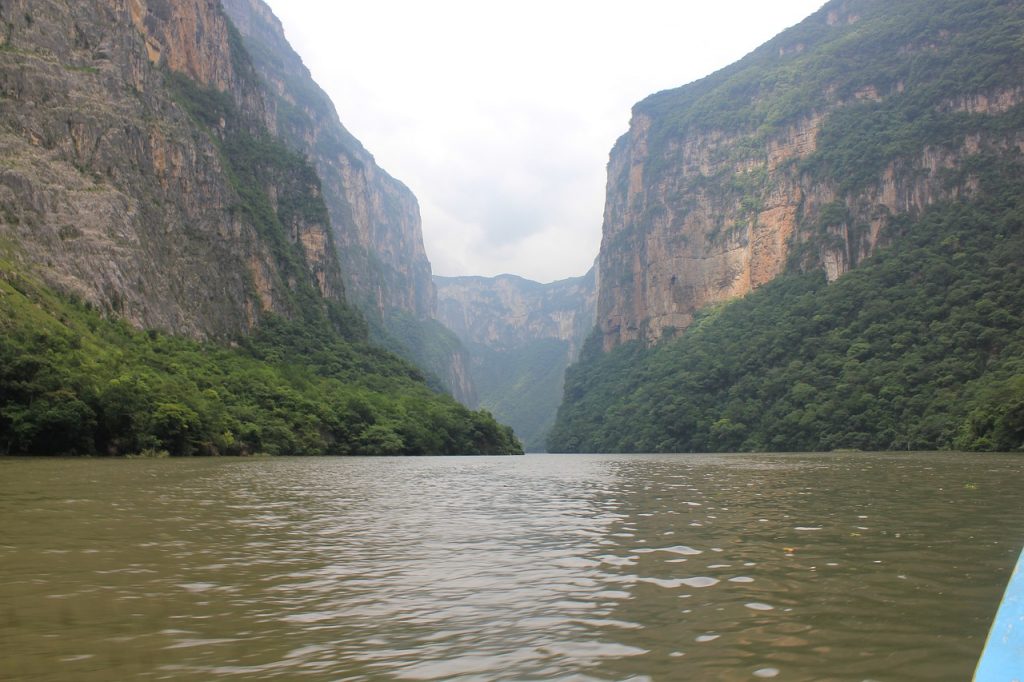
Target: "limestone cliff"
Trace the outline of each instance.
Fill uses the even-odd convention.
[[[565,369],[578,355],[583,343],[593,328],[596,303],[596,272],[592,269],[587,275],[542,285],[510,274],[497,277],[435,277],[438,294],[438,319],[455,333],[469,350],[471,380],[479,394],[479,405],[489,410],[500,420],[511,425],[529,450],[543,450],[545,437],[553,422],[561,398]]]
[[[277,133],[308,156],[320,174],[350,297],[379,316],[390,310],[404,310],[424,319],[432,318],[434,298],[430,264],[424,249],[418,203],[410,190],[379,167],[372,156],[342,124],[333,103],[314,80],[300,58],[287,41],[280,21],[262,0],[223,0],[224,7],[254,59],[255,66],[270,92],[271,119]]]
[[[268,121],[283,139],[310,159],[319,172],[348,295],[363,311],[377,330],[377,340],[440,379],[443,386],[464,403],[471,404],[475,399],[468,377],[466,353],[449,333],[433,320],[436,298],[429,260],[424,249],[418,203],[410,190],[379,167],[372,156],[342,124],[332,101],[315,82],[301,59],[287,41],[280,21],[262,0],[223,0],[224,8],[239,31],[271,96],[268,100]]]
[[[319,181],[297,161],[294,174],[270,167],[242,187],[223,148],[225,141],[256,139],[267,115],[261,91],[218,3],[205,0],[84,0],[72,3],[26,0],[0,0],[0,248],[15,262],[36,272],[52,285],[139,325],[202,337],[228,337],[243,333],[267,310],[287,316],[299,314],[301,291],[314,290],[328,300],[341,301],[344,289],[325,215],[314,208],[321,199]],[[176,83],[220,103],[234,115],[204,124],[191,115]],[[273,203],[260,222],[245,191]],[[275,243],[266,233],[267,221],[279,221],[287,243]],[[298,204],[314,210],[292,210]]]
[[[1013,120],[1022,98],[1018,65],[1005,62],[1004,46],[990,37],[992,28],[1022,12],[1020,3],[905,2],[894,5],[882,0],[836,0],[727,69],[680,89],[658,93],[635,106],[629,131],[611,150],[600,264],[602,274],[597,317],[605,350],[637,338],[649,344],[687,327],[700,307],[745,295],[790,268],[824,268],[833,281],[892,239],[895,217],[916,215],[937,202],[967,197],[976,191],[978,160],[1020,150],[1023,135]]]

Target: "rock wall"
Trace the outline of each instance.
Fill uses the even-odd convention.
[[[334,229],[334,237],[350,298],[371,315],[381,317],[391,310],[406,311],[424,320],[432,318],[435,298],[431,276],[431,267],[424,248],[418,202],[409,189],[382,170],[362,144],[345,129],[331,100],[313,80],[309,71],[287,41],[281,23],[263,0],[223,0],[224,7],[252,55],[258,72],[273,96],[269,100],[273,128],[291,145],[305,153],[316,166],[323,183],[324,195]]]
[[[162,64],[173,71],[185,74],[202,85],[224,91],[236,84],[233,69],[226,22],[213,0],[184,0],[174,3],[169,0],[128,0],[122,3],[112,2],[112,6],[127,5],[132,22],[144,38],[149,60],[155,64]]]
[[[215,140],[187,114],[167,85],[175,71],[231,98],[253,130],[266,115],[257,85],[242,72],[247,60],[234,49],[227,22],[217,3],[207,0],[85,0],[69,3],[46,0],[1,0],[0,5],[0,150],[0,253],[23,267],[32,268],[54,286],[135,324],[201,337],[231,337],[249,330],[263,312],[296,313],[288,293],[306,279],[326,296],[340,300],[344,290],[326,224],[292,216],[290,240],[302,246],[304,272],[285,272],[270,245],[245,213],[235,210],[240,201]],[[262,188],[275,197],[292,193],[319,194],[319,186],[294,177]]]
[[[584,276],[543,284],[512,275],[503,275],[495,277],[434,277],[438,293],[438,319],[465,342],[484,345],[496,350],[506,350],[540,339],[553,339],[567,343],[568,360],[574,360],[587,336],[593,328],[596,299],[596,274],[593,270]]]
[[[333,240],[349,300],[359,307],[370,321],[374,339],[439,379],[442,387],[467,406],[477,402],[468,367],[468,354],[448,331],[435,321],[436,294],[424,246],[418,202],[410,190],[379,167],[373,157],[340,121],[336,108],[287,41],[280,21],[262,0],[223,0],[224,8],[249,51],[267,92],[267,122],[291,147],[306,155],[318,170],[333,230]]]
[[[1020,86],[992,86],[953,97],[928,90],[932,83],[914,84],[911,55],[949,54],[955,64],[958,35],[944,28],[925,38],[910,31],[897,39],[883,30],[893,8],[871,0],[835,0],[799,26],[783,34],[737,64],[694,84],[655,95],[635,106],[629,131],[617,142],[610,155],[600,266],[602,274],[597,316],[605,351],[632,339],[649,344],[685,329],[701,307],[739,297],[775,278],[789,267],[824,268],[833,281],[889,241],[888,227],[895,215],[915,214],[935,202],[968,196],[977,189],[977,179],[964,171],[968,159],[1018,146],[1017,134],[997,130],[983,118],[1008,112],[1022,100]],[[976,118],[948,119],[957,134],[925,142],[893,141],[891,155],[859,187],[850,188],[848,179],[824,171],[822,134],[836,127],[837,114],[854,110],[882,117],[896,110],[895,99],[933,97],[921,116],[962,112]],[[856,64],[870,59],[862,49],[896,56],[884,77],[873,70],[856,73]],[[867,22],[864,33],[878,30],[877,44],[849,47],[862,38],[855,32]],[[845,50],[849,73],[831,67],[832,51]],[[894,11],[920,11],[919,2]],[[803,74],[796,87],[790,76],[798,70]]]

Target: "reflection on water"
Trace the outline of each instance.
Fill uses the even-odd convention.
[[[140,461],[0,461],[0,678],[11,680],[757,680],[968,680],[1024,535],[1024,460],[1008,456],[845,455],[619,456],[458,459],[327,459]]]

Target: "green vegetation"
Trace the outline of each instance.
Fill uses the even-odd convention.
[[[232,53],[246,56],[235,66],[256,81],[264,80],[283,86],[283,92],[276,87],[262,88],[276,113],[276,133],[285,145],[309,152],[311,164],[317,165],[324,181],[324,200],[337,233],[355,235],[359,229],[344,191],[343,164],[362,172],[363,159],[373,159],[339,121],[333,103],[313,80],[299,57],[258,10],[236,7],[239,23],[249,27],[244,36],[231,24]],[[371,340],[422,368],[430,385],[439,391],[456,389],[446,378],[450,377],[453,360],[464,351],[456,338],[438,323],[390,306],[393,292],[419,286],[427,280],[388,265],[379,258],[377,253],[352,239],[336,251],[349,285],[346,295],[347,302],[367,319]],[[392,219],[399,219],[407,207],[392,204],[383,206]],[[383,172],[371,181],[386,187],[392,182]],[[419,301],[412,306],[420,313],[428,308]],[[386,191],[381,195],[387,205],[392,196]],[[415,270],[417,264],[410,261],[406,265]],[[381,309],[381,293],[386,306]]]
[[[308,322],[328,316],[345,322],[338,329],[353,338],[366,334],[362,320],[321,297],[301,243],[292,237],[290,226],[303,225],[329,226],[329,220],[317,173],[304,157],[289,149],[263,127],[262,122],[246,120],[228,94],[200,86],[184,75],[167,72],[166,77],[178,100],[217,145],[220,150],[226,172],[239,200],[229,209],[246,223],[253,225],[274,256],[278,276],[274,289],[287,297],[288,315],[293,318],[304,317]],[[266,187],[276,187],[276,200],[271,200]],[[333,245],[327,244],[327,249],[333,253]]]
[[[479,397],[479,404],[488,410],[504,423],[511,425],[529,452],[544,452],[546,447],[545,440],[554,423],[556,412],[562,395],[564,374],[568,359],[568,342],[556,339],[547,338],[533,340],[511,348],[499,351],[480,344],[471,345],[470,352],[473,357],[472,378]]]
[[[366,321],[341,300],[327,300],[320,294],[314,267],[295,232],[305,226],[330,227],[317,173],[308,162],[267,132],[262,122],[241,112],[229,94],[201,87],[183,75],[166,73],[167,84],[200,130],[216,144],[237,200],[229,209],[240,222],[252,226],[274,259],[273,286],[278,314],[263,313],[253,334],[228,345],[194,341],[151,330],[134,330],[126,322],[104,318],[90,306],[56,295],[13,256],[17,246],[4,243],[0,259],[0,455],[325,455],[520,454],[522,449],[509,428],[501,426],[486,412],[472,412],[428,387],[420,371],[385,350],[369,345]],[[258,79],[235,31],[231,33],[236,71],[248,87],[256,88]],[[341,285],[340,273],[328,257],[325,276]],[[326,244],[326,254],[334,256],[333,244]]]
[[[416,369],[379,348],[342,339],[326,324],[267,317],[254,336],[240,340],[235,348],[192,341],[152,331],[135,331],[122,322],[106,320],[87,306],[60,298],[31,278],[17,274],[11,262],[0,263],[0,454],[61,455],[115,455],[164,452],[174,455],[319,455],[516,454],[522,451],[509,428],[498,425],[487,412],[471,412],[449,398],[430,391]]]
[[[703,191],[726,207],[735,201],[745,211],[754,210],[773,182],[754,173],[734,174],[727,162],[719,175],[672,177],[673,142],[690,134],[724,131],[733,140],[713,154],[756,160],[768,137],[804,118],[823,115],[813,153],[782,170],[803,182],[835,188],[835,200],[802,217],[790,248],[789,273],[738,301],[704,310],[681,336],[649,349],[632,343],[602,355],[598,338],[591,339],[579,364],[568,372],[564,401],[548,445],[557,451],[678,451],[888,449],[1024,450],[1024,181],[1018,138],[1024,126],[1024,107],[999,98],[1019,91],[1024,73],[1024,15],[1019,4],[990,0],[908,0],[896,3],[848,0],[833,2],[730,67],[688,86],[656,94],[637,105],[636,111],[651,117],[648,185],[676,183],[680,206],[692,192]],[[920,159],[928,153],[957,160],[954,167],[938,171],[935,196],[959,198],[910,215],[889,215],[877,197],[885,168],[892,166],[897,184],[934,172]],[[888,222],[878,244],[889,246],[860,263],[856,252],[846,254],[856,268],[829,286],[819,269],[821,252],[863,243],[868,215]]]
[[[449,375],[453,358],[464,352],[461,343],[453,333],[436,320],[422,320],[406,311],[395,309],[386,312],[382,321],[370,319],[370,335],[373,342],[407,360],[425,372],[428,384],[439,392],[450,391],[443,378]]]
[[[918,151],[926,144],[942,146],[961,139],[964,128],[979,119],[949,106],[956,94],[991,94],[1019,87],[1024,78],[1024,55],[1020,37],[1024,32],[1024,15],[1016,4],[995,0],[906,0],[896,3],[857,0],[829,4],[810,18],[773,39],[737,63],[690,85],[655,94],[636,105],[635,111],[651,117],[649,173],[663,172],[670,142],[685,135],[717,129],[748,136],[747,147],[760,148],[765,137],[813,113],[823,113],[842,103],[825,121],[817,144],[821,151],[805,170],[838,179],[847,192],[874,180],[885,163]]]
[[[983,197],[974,203],[949,203],[932,207],[919,220],[895,217],[890,226],[894,244],[829,286],[821,272],[786,275],[735,302],[705,311],[681,337],[648,350],[633,342],[602,355],[598,337],[590,339],[579,363],[567,373],[565,399],[548,444],[552,451],[600,452],[805,451],[850,448],[870,450],[907,449],[1024,450],[1024,223],[1024,166],[986,158],[977,164],[983,180]]]

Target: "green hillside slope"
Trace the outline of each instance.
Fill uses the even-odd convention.
[[[345,339],[323,321],[290,321],[269,316],[252,336],[243,338],[233,347],[190,340],[153,331],[137,331],[120,321],[103,319],[93,308],[57,296],[33,279],[16,273],[11,261],[0,262],[0,454],[63,455],[119,455],[145,452],[178,455],[321,455],[520,454],[522,450],[509,428],[498,425],[488,413],[469,411],[449,397],[430,391],[417,369],[357,338]]]
[[[247,52],[217,3],[158,3],[144,19],[97,0],[89,3],[49,3],[12,16],[0,8],[7,30],[0,56],[0,132],[6,151],[0,196],[0,455],[244,455],[248,454],[321,455],[522,454],[512,430],[430,389],[420,370],[369,342],[367,323],[346,298],[321,180],[314,166],[266,127],[265,93]],[[86,124],[62,119],[62,110],[85,116]],[[93,33],[104,35],[103,50],[88,47]],[[175,50],[190,68],[173,71]],[[34,131],[39,126],[57,131],[43,140]]]

